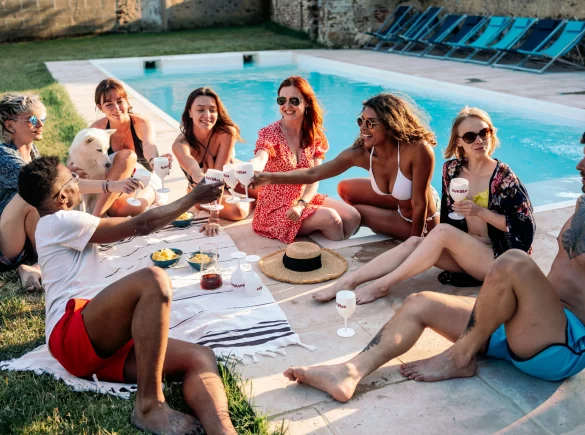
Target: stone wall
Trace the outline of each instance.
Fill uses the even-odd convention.
[[[45,38],[117,31],[122,32],[157,31],[203,27],[252,24],[260,22],[267,18],[271,0],[0,0],[0,41]]]
[[[313,29],[315,39],[329,46],[336,47],[347,47],[359,45],[363,38],[364,32],[376,29],[383,23],[388,14],[393,12],[398,4],[414,5],[418,10],[423,10],[430,6],[442,6],[445,12],[481,15],[504,15],[549,18],[585,19],[585,0],[579,0],[453,0],[318,0],[317,29]],[[306,19],[305,5],[314,0],[271,0],[271,20],[291,28],[309,33],[307,26],[303,24]]]

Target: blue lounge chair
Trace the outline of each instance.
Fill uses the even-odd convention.
[[[390,33],[384,38],[380,38],[376,45],[373,49],[378,51],[384,46],[389,44],[394,43],[399,40],[399,34],[405,31],[411,27],[420,17],[423,13],[415,13],[401,23],[401,25],[397,27],[395,31]]]
[[[467,58],[452,58],[451,56],[459,50],[462,49],[474,49],[475,51],[480,50],[494,41],[502,34],[512,21],[512,18],[500,16],[496,16],[489,18],[487,25],[481,34],[472,42],[468,42],[464,41],[458,42],[447,41],[445,44],[452,48],[444,57],[452,60],[461,61],[465,61]],[[482,29],[480,27],[475,34],[476,34]]]
[[[394,13],[389,15],[381,26],[375,32],[365,32],[371,36],[372,36],[363,47],[365,49],[371,49],[375,47],[374,45],[370,46],[369,44],[373,38],[377,38],[378,40],[382,40],[390,36],[394,33],[399,30],[406,20],[408,14],[411,10],[413,6],[406,6],[399,6],[395,9]]]
[[[440,58],[444,58],[445,54],[438,56],[430,54],[436,47],[449,47],[447,43],[449,42],[456,43],[464,43],[472,37],[483,25],[487,18],[482,16],[466,16],[458,30],[456,32],[449,34],[444,38],[436,41],[420,54],[421,57],[428,56],[426,57]]]
[[[544,47],[561,28],[565,21],[566,20],[559,20],[543,19],[545,20],[540,20],[534,25],[532,30],[518,48],[514,48],[514,46],[500,50],[500,54],[495,59],[491,66],[494,67],[514,69],[518,64],[501,64],[498,62],[508,54],[519,54],[517,50],[522,50],[531,52],[536,51]]]
[[[404,44],[408,43],[412,38],[416,38],[426,33],[438,20],[438,16],[442,10],[442,7],[429,7],[426,11],[419,16],[411,25],[404,27],[403,31],[400,31],[396,38],[392,40],[393,44],[387,51],[389,52],[396,51]]]
[[[525,54],[526,58],[513,69],[533,72],[542,73],[556,61],[583,68],[584,66],[559,58],[566,54],[576,47],[585,35],[585,22],[575,21],[568,21],[565,26],[562,32],[554,42],[548,46],[540,46],[536,49],[531,51],[520,49],[517,50],[518,53]],[[523,67],[527,62],[534,59],[548,60],[542,68],[538,69]],[[579,53],[582,63],[583,59]]]
[[[454,31],[461,22],[465,19],[466,15],[451,14],[446,16],[434,26],[420,36],[414,37],[403,37],[403,39],[408,40],[408,44],[399,52],[402,54],[414,56],[420,56],[421,52],[412,52],[411,50],[418,45],[424,45],[426,46],[423,52],[429,47],[444,39]]]
[[[502,38],[493,44],[486,43],[482,44],[475,42],[474,41],[475,49],[464,61],[466,62],[489,65],[499,57],[502,51],[513,47],[531,28],[539,20],[534,18],[525,18],[519,17],[514,20],[512,25]],[[474,60],[475,55],[483,51],[493,52],[493,54],[488,60]]]

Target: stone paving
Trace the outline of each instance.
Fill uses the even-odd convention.
[[[286,355],[273,358],[260,357],[260,363],[240,366],[244,376],[249,380],[254,402],[259,411],[269,416],[275,425],[284,421],[291,434],[378,434],[401,433],[451,434],[502,433],[585,433],[584,403],[585,397],[585,373],[562,382],[539,381],[524,375],[506,362],[486,359],[480,361],[476,377],[426,384],[405,380],[399,373],[399,363],[435,355],[449,346],[447,340],[427,330],[415,347],[401,357],[389,362],[364,380],[351,401],[345,404],[338,403],[326,394],[308,387],[289,382],[281,373],[292,365],[327,364],[343,361],[360,352],[410,293],[427,290],[474,297],[478,288],[455,288],[439,284],[436,278],[438,270],[432,269],[395,287],[392,295],[358,308],[349,322],[357,334],[349,339],[338,338],[335,332],[342,322],[332,303],[320,304],[312,300],[311,293],[332,283],[301,286],[282,283],[266,278],[264,282],[286,314],[292,326],[305,343],[318,346],[314,353],[300,347],[289,346]],[[583,108],[583,99],[562,93],[585,90],[585,73],[558,73],[542,76],[428,59],[416,59],[395,55],[349,50],[306,50],[302,53],[503,92]],[[50,73],[64,85],[78,110],[90,124],[99,116],[93,103],[93,93],[96,85],[105,75],[88,61],[47,63]],[[537,229],[533,258],[546,273],[557,251],[556,237],[562,225],[573,211],[571,207],[536,214]],[[263,255],[285,247],[281,242],[254,235],[248,219],[237,223],[225,222],[225,229],[239,248],[249,253]],[[169,124],[142,102],[130,96],[136,112],[146,115],[155,123],[160,152],[168,152],[178,132],[176,124]],[[392,240],[338,249],[349,261],[350,271],[398,244]],[[176,165],[168,180],[176,197],[184,191],[185,181]],[[469,77],[483,78],[483,83],[468,83]]]

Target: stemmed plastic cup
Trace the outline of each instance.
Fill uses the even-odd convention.
[[[222,182],[224,177],[223,172],[215,169],[208,169],[205,175],[205,184],[214,184],[220,182]],[[209,204],[201,205],[201,207],[212,211],[218,211],[223,209],[224,205],[218,204],[216,200],[213,204]]]
[[[231,191],[231,197],[225,200],[226,203],[233,204],[240,202],[240,198],[235,196],[235,188],[238,184],[238,180],[236,176],[236,164],[226,164],[223,168],[223,178],[225,183]]]
[[[461,202],[467,198],[468,190],[469,183],[467,179],[461,178],[455,178],[451,180],[449,191],[450,195],[455,202]],[[448,215],[450,219],[457,220],[461,220],[466,217],[462,215],[453,211]]]
[[[157,157],[153,159],[154,171],[161,180],[162,184],[162,188],[155,190],[159,193],[169,193],[170,189],[164,187],[164,178],[169,175],[170,169],[170,160],[166,157]]]
[[[337,329],[337,335],[341,337],[347,338],[351,337],[355,335],[355,331],[352,329],[347,327],[347,320],[354,312],[356,308],[356,297],[354,292],[349,290],[341,290],[336,295],[336,308],[339,314],[343,317],[344,321],[344,328]]]
[[[142,183],[143,187],[146,188],[150,181],[151,176],[151,172],[142,167],[138,167],[133,175],[133,178]],[[136,189],[134,198],[128,198],[127,200],[128,204],[132,205],[137,207],[141,205],[141,201],[137,199],[138,192],[142,189]]]
[[[245,186],[246,197],[239,200],[242,202],[252,202],[256,200],[252,198],[249,198],[248,193],[248,187],[254,175],[254,168],[252,163],[242,163],[237,166],[236,171],[236,175],[238,180],[241,184]]]

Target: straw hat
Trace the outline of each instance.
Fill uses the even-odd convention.
[[[309,242],[296,242],[289,245],[287,248],[262,257],[259,263],[260,268],[265,275],[276,280],[296,284],[306,284],[319,283],[338,278],[346,271],[348,267],[346,259],[334,252]]]

